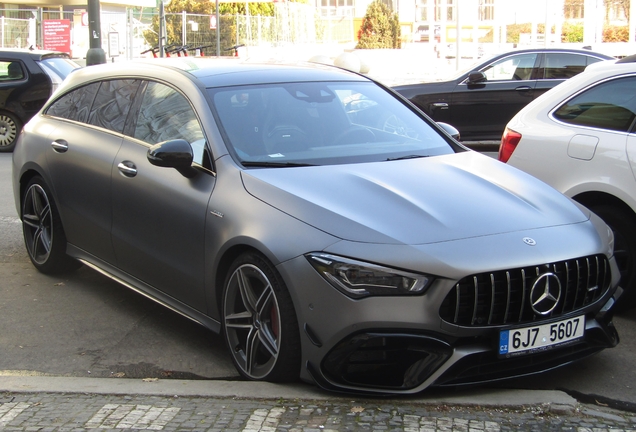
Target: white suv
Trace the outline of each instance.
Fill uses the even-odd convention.
[[[621,284],[625,290],[618,306],[624,309],[636,306],[636,69],[636,55],[617,61],[603,61],[590,66],[582,73],[559,85],[525,107],[509,122],[502,138],[498,159],[532,174],[597,213],[615,232],[615,254],[622,276]]]

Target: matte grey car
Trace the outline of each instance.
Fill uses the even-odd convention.
[[[527,174],[461,146],[406,99],[363,76],[328,66],[247,64],[232,60],[159,59],[154,61],[93,66],[76,71],[21,134],[13,156],[14,190],[28,252],[34,266],[44,273],[67,271],[85,264],[223,335],[236,368],[246,379],[276,381],[304,380],[338,391],[381,393],[416,393],[430,386],[475,383],[540,372],[560,366],[615,345],[619,339],[612,322],[612,306],[621,293],[611,231],[598,217]]]

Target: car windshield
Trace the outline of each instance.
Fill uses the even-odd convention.
[[[322,165],[367,162],[431,156],[453,153],[453,149],[442,135],[393,95],[371,82],[304,82],[219,88],[209,90],[231,153],[245,166],[283,167],[305,165]]]
[[[67,58],[59,57],[50,57],[42,59],[39,63],[50,76],[50,72],[53,72],[59,77],[63,80],[65,78],[74,70],[80,67],[78,64]]]

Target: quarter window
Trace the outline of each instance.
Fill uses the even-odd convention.
[[[629,132],[636,116],[636,95],[633,90],[636,86],[636,75],[612,80],[600,84],[578,95],[556,110],[553,115],[556,119],[569,124],[598,128],[622,132]]]
[[[152,144],[174,139],[184,139],[191,144],[194,154],[194,162],[206,167],[210,166],[207,155],[204,134],[190,103],[181,93],[166,85],[150,81],[147,86],[141,105],[134,132],[134,137],[147,143]]]
[[[74,90],[66,94],[58,99],[46,110],[46,114],[67,119],[86,123],[87,122],[90,109],[100,84],[98,83],[93,83]]]

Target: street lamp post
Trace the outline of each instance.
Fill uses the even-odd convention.
[[[105,52],[102,47],[101,40],[100,6],[100,0],[88,0],[89,37],[89,49],[86,56],[86,66],[106,63],[106,57]]]

